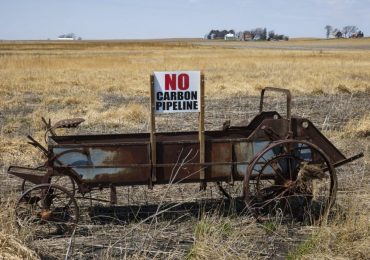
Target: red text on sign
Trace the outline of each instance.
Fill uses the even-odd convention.
[[[166,91],[171,90],[177,90],[177,88],[180,90],[187,90],[189,87],[189,75],[184,73],[178,75],[174,74],[165,74],[165,89]]]

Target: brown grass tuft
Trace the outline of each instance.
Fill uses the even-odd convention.
[[[345,134],[347,134],[351,136],[363,137],[367,137],[370,136],[370,113],[369,113],[365,115],[359,120],[352,120],[348,122],[344,129],[345,130]]]
[[[328,226],[324,226],[312,232],[312,234],[304,241],[300,244],[288,255],[288,259],[334,259],[338,258],[353,259],[367,259],[370,254],[370,220],[367,214],[363,210],[363,204],[359,203],[360,199],[359,197],[355,195],[347,198],[346,204],[342,206],[336,217]]]
[[[95,110],[89,111],[86,116],[87,122],[89,124],[107,124],[113,126],[136,126],[140,124],[146,123],[148,121],[149,111],[143,106],[139,104],[129,104],[129,105],[117,108],[111,108],[107,110],[103,111],[99,111]]]
[[[1,247],[0,252],[0,259],[18,260],[23,260],[40,259],[34,251],[30,249],[21,242],[18,238],[14,237],[14,235],[10,234],[5,234],[1,232],[0,233],[0,243]]]
[[[26,245],[27,236],[25,231],[19,233],[15,225],[14,216],[14,208],[15,204],[13,199],[16,195],[7,193],[7,200],[4,200],[4,194],[1,194],[2,198],[0,202],[1,211],[0,214],[0,259],[9,259],[13,260],[24,259],[31,260],[36,259],[40,259],[36,253]]]

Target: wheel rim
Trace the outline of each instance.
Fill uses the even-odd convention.
[[[52,184],[60,186],[64,188],[74,197],[76,193],[76,186],[75,182],[72,177],[71,177],[67,175],[52,175],[49,180],[49,184]],[[21,192],[22,194],[29,189],[35,186],[36,185],[26,180],[23,180],[21,187]]]
[[[60,235],[73,228],[77,223],[79,219],[79,210],[76,201],[68,191],[62,187],[52,184],[42,184],[33,187],[25,192],[20,198],[16,206],[16,219],[19,227],[30,231],[34,236],[42,238],[52,235]]]
[[[313,221],[326,219],[328,213],[335,200],[337,184],[336,174],[333,167],[328,158],[322,150],[316,146],[306,141],[290,140],[286,140],[270,144],[266,149],[256,156],[248,168],[244,181],[244,198],[246,203],[255,213],[269,215],[283,212],[284,215],[296,219]],[[328,170],[324,175],[324,169]]]

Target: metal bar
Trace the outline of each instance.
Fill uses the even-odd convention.
[[[76,144],[65,144],[49,145],[50,148],[66,148],[87,147],[113,147],[122,146],[143,145],[147,145],[152,143],[150,142],[147,141],[143,142],[135,142],[113,143],[106,143]],[[233,139],[229,138],[225,138],[221,139],[211,139],[207,140],[207,142],[216,143],[236,143],[241,142],[258,141],[258,139],[254,140],[255,139],[251,140],[250,138],[237,138]],[[198,144],[200,140],[185,140],[181,141],[157,141],[157,143],[166,144]],[[260,138],[262,139],[260,140],[266,140],[264,139]]]
[[[47,156],[48,154],[48,150],[32,137],[33,136],[27,135],[27,138],[31,140],[31,142],[27,142],[30,144],[39,149]]]
[[[288,124],[289,129],[288,130],[290,134],[291,132],[291,102],[292,96],[290,91],[286,89],[284,89],[273,87],[266,87],[261,91],[260,106],[260,114],[263,110],[264,98],[265,91],[280,92],[286,94],[287,100],[287,118],[289,121],[289,126]]]
[[[110,201],[108,200],[96,198],[88,197],[90,198],[84,197],[79,197],[77,196],[73,198],[78,199],[83,199],[96,201],[110,203]]]
[[[156,139],[155,132],[156,134],[155,114],[155,92],[154,88],[155,86],[154,81],[154,77],[153,73],[150,77],[150,94],[151,98],[150,115],[150,147],[151,161],[151,165],[155,165],[157,160],[156,155]],[[152,188],[153,186],[153,182],[157,182],[156,173],[156,167],[152,166],[151,173],[151,175],[149,187]]]
[[[20,166],[16,166],[10,165],[12,166],[9,166],[7,171],[10,172],[10,171],[14,171],[13,169],[29,170],[30,171],[38,171],[43,174],[45,173],[45,170],[40,170],[38,166],[38,168],[24,167]]]
[[[117,203],[117,195],[116,186],[112,185],[110,185],[110,204],[112,205],[116,205]]]
[[[63,144],[49,145],[50,148],[66,148],[85,147],[109,147],[113,146],[114,147],[119,146],[123,146],[142,145],[147,145],[151,143],[148,141],[144,141],[146,142],[123,142],[121,143],[117,142],[113,143],[92,143],[70,144]]]
[[[166,163],[164,164],[115,164],[114,166],[110,165],[105,166],[101,165],[80,165],[76,166],[72,165],[58,166],[54,166],[55,169],[64,168],[92,168],[96,169],[101,168],[144,168],[153,167],[157,168],[164,167],[173,167],[179,165],[175,163]],[[185,167],[186,166],[222,166],[227,165],[225,166],[232,165],[249,165],[249,162],[245,161],[243,162],[215,162],[193,163],[186,163]]]
[[[340,161],[333,164],[333,167],[336,168],[351,162],[361,158],[365,155],[362,153],[360,153],[356,155]],[[327,167],[323,169],[323,171],[327,171],[328,169]]]

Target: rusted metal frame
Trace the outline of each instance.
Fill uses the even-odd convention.
[[[63,144],[49,145],[49,147],[54,148],[71,148],[78,147],[76,148],[83,147],[112,147],[123,146],[142,145],[147,145],[151,144],[149,140],[148,142],[134,142],[116,143],[100,143],[82,144]]]
[[[309,140],[310,142],[320,146],[321,149],[325,151],[326,155],[327,153],[331,159],[335,157],[337,161],[342,160],[343,160],[347,157],[333,145],[328,138],[323,135],[313,124],[310,120],[298,118],[293,118],[292,120],[297,122],[297,127],[301,128],[300,133],[301,131],[300,135],[303,132],[305,136],[307,136],[306,140]],[[302,125],[305,122],[309,123],[307,128],[303,128]],[[296,136],[295,139],[299,139],[304,137],[303,136]]]
[[[49,146],[48,148],[48,156],[47,167],[47,171],[44,177],[43,178],[43,182],[45,183],[49,183],[50,181],[50,177],[54,175],[54,170],[55,170],[53,166],[54,163],[53,162],[51,159],[54,157],[52,151],[52,150]],[[49,122],[50,124],[50,119]]]
[[[266,127],[261,127],[262,130],[264,130],[265,134],[268,136],[271,141],[281,140],[282,138],[279,134],[274,131],[271,127],[265,128]]]
[[[37,184],[41,184],[43,181],[44,175],[40,175],[32,173],[20,172],[13,169],[18,169],[35,171],[39,171],[37,169],[29,168],[26,167],[10,166],[8,169],[7,173],[18,177],[24,180],[26,180],[32,183]]]
[[[79,197],[81,196],[75,196],[75,199],[84,199],[93,201],[97,201],[102,202],[111,203],[111,201],[103,199],[88,197],[83,197],[85,196]]]
[[[232,198],[230,194],[222,187],[221,182],[217,181],[216,183],[220,191],[227,199],[231,200]]]
[[[82,181],[83,193],[81,191],[81,194],[85,194],[88,192],[95,190],[100,190],[104,188],[110,188],[110,184],[108,183],[99,183],[87,181]],[[275,178],[275,174],[266,173],[261,176],[257,174],[253,174],[249,177],[252,181],[258,177],[263,180],[268,179],[273,179]],[[199,183],[199,179],[191,179],[185,178],[180,180],[176,181],[177,184],[188,183]],[[222,177],[212,178],[208,178],[207,181],[212,182],[228,181],[228,176],[224,176]],[[116,188],[118,186],[129,186],[142,185],[146,185],[146,183],[139,183],[141,182],[135,183],[132,182],[128,183],[123,183],[115,184]],[[168,184],[169,180],[165,181],[158,179],[157,184]],[[236,176],[235,181],[243,181],[244,176]],[[109,202],[109,200],[105,200],[103,201]]]
[[[287,100],[287,118],[289,121],[288,129],[290,136],[292,132],[291,125],[291,104],[292,96],[290,91],[286,89],[277,88],[273,87],[267,87],[263,89],[262,88],[260,102],[260,108],[259,110],[260,114],[263,110],[264,98],[265,91],[280,92],[286,94]],[[292,137],[291,135],[290,137]]]
[[[335,163],[333,163],[333,167],[336,168],[344,165],[351,162],[359,159],[365,156],[364,155],[363,153],[359,153],[359,154],[353,156],[337,162]],[[323,169],[323,171],[327,171],[329,170],[327,167]]]
[[[117,193],[116,186],[115,186],[111,184],[110,187],[110,204],[112,205],[116,205],[117,203]]]
[[[45,125],[46,129],[47,129],[45,135],[46,137],[47,132],[51,131],[49,132],[54,136],[56,136],[56,134],[52,128],[51,122],[50,118],[48,121],[43,117],[41,117],[42,120]]]
[[[204,93],[204,89],[205,81],[204,74],[201,74],[200,95],[200,103],[199,124],[199,147],[200,151],[199,156],[201,166],[205,163],[205,133],[204,122],[205,112]],[[202,167],[200,170],[200,181],[201,179],[200,187],[201,191],[206,189],[206,183],[205,179],[206,179],[205,173],[205,169]]]
[[[156,172],[157,154],[156,147],[156,134],[155,113],[155,91],[154,86],[155,88],[154,79],[154,74],[150,74],[150,96],[151,100],[150,113],[150,155],[151,169],[151,173],[149,183],[149,188],[152,189],[153,187],[153,183],[157,181]]]
[[[124,164],[106,165],[108,166],[100,165],[77,165],[79,166],[68,165],[54,166],[55,169],[72,168],[145,168],[150,167],[152,166],[157,168],[166,167],[171,167],[178,166],[178,164],[176,163],[168,163],[160,164],[158,163],[154,165],[147,163],[149,164]],[[233,166],[242,165],[247,165],[250,163],[246,161],[242,161],[244,162],[215,162],[193,163],[187,163],[183,166],[214,166],[235,165]]]
[[[48,154],[48,150],[36,140],[31,136],[29,135],[27,135],[27,138],[31,140],[31,142],[28,142],[28,143],[42,151],[44,154],[45,155],[47,156]]]
[[[122,146],[143,145],[147,145],[152,143],[150,142],[128,142],[126,143],[108,143],[104,144],[100,143],[82,144],[65,144],[49,145],[49,147],[54,148],[70,148],[91,147],[111,147]],[[207,142],[218,143],[223,143],[221,142],[230,143],[245,142],[252,141],[255,139],[245,138],[226,138],[224,139],[213,139],[207,140]],[[186,140],[180,141],[182,140],[178,141],[160,141],[161,144],[198,144],[200,140]]]
[[[236,160],[237,160],[237,157],[235,151],[235,143],[232,143],[231,147],[232,157],[232,168],[230,174],[230,178],[229,183],[232,184],[234,183],[234,178],[235,180],[234,175],[235,177],[238,173],[237,170],[237,166],[238,164]],[[246,165],[248,164],[247,162]]]
[[[28,167],[18,166],[14,166],[12,165],[8,167],[8,172],[11,172],[13,168],[21,169],[26,170],[37,171],[44,172],[44,171],[39,169],[39,167],[35,168]]]

